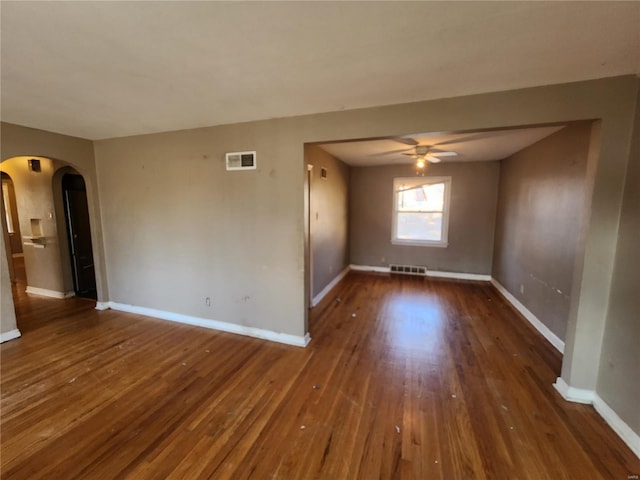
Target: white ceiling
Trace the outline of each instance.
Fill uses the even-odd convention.
[[[390,138],[345,142],[326,143],[317,145],[322,149],[351,166],[359,167],[363,166],[405,164],[413,163],[415,159],[403,153],[415,154],[415,145],[428,145],[444,151],[454,151],[458,156],[446,156],[441,158],[442,162],[465,162],[501,160],[546,137],[560,130],[564,126],[546,126],[548,127],[520,128],[475,132],[453,133],[443,133],[439,132],[414,134]]]
[[[1,84],[2,120],[46,130],[95,139],[422,100],[613,76],[640,72],[640,2],[174,2],[1,2]]]

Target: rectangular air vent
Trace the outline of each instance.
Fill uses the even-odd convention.
[[[390,272],[393,273],[405,274],[414,275],[422,275],[422,276],[426,275],[427,268],[423,266],[405,265],[390,265]]]
[[[41,172],[41,161],[38,159],[29,159],[28,162],[28,166],[30,171],[35,172]]]
[[[249,170],[256,169],[256,151],[246,151],[244,152],[236,152],[226,153],[226,170]]]

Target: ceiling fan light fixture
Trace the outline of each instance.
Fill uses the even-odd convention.
[[[424,158],[418,158],[416,162],[416,166],[419,170],[420,169],[424,168],[426,164]]]

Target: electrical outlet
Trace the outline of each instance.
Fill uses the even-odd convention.
[[[522,284],[520,284],[520,293],[523,294],[524,294],[524,285]]]
[[[211,305],[211,301],[210,297],[206,297],[205,300],[206,305],[210,307]]]

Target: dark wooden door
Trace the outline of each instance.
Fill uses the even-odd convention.
[[[96,289],[95,272],[92,249],[89,215],[85,183],[81,175],[65,174],[62,183],[68,236],[74,285],[74,289],[77,296],[96,299]]]

